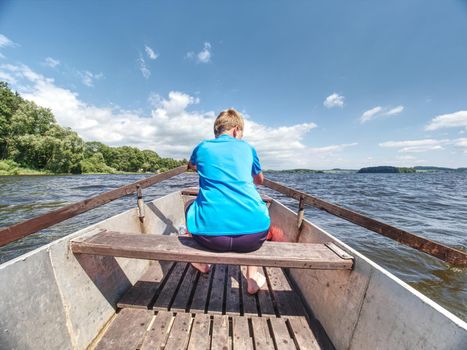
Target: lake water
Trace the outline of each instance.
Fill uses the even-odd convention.
[[[444,244],[463,249],[467,246],[467,173],[368,174],[314,174],[270,173],[267,177],[320,198],[343,206],[390,224]],[[467,269],[450,266],[434,258],[319,210],[307,206],[305,213],[307,218],[386,268],[397,276],[463,319],[467,320]],[[141,179],[148,175],[80,175],[76,176],[42,176],[0,177],[0,226],[7,226],[74,202],[78,201]],[[128,196],[37,233],[0,249],[0,263],[4,262],[58,238],[135,206],[135,196]],[[182,188],[197,185],[196,174],[184,174],[144,190],[144,200],[148,201]],[[262,186],[261,191],[280,201],[294,210],[298,209],[298,202]]]

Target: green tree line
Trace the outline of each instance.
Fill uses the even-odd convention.
[[[111,147],[99,142],[86,142],[75,132],[69,128],[62,127],[56,121],[54,116],[50,110],[37,105],[33,102],[23,99],[17,92],[13,92],[6,83],[0,81],[0,160],[4,167],[17,165],[26,168],[55,173],[105,173],[128,172],[161,172],[185,164],[186,160],[181,161],[162,157],[152,150],[142,150],[130,146]]]

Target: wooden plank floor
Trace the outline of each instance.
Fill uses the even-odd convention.
[[[263,349],[321,349],[314,332],[310,326],[306,312],[299,296],[292,288],[281,268],[261,268],[267,279],[267,283],[257,295],[251,296],[246,291],[246,281],[244,277],[244,269],[234,265],[214,265],[209,274],[201,274],[189,264],[177,262],[163,265],[154,264],[142,277],[123,297],[118,304],[120,310],[96,346],[98,350],[111,349]]]

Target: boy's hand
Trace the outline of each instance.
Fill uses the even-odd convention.
[[[258,185],[262,185],[264,181],[264,176],[262,172],[261,172],[258,174],[253,176],[253,180],[254,184]]]
[[[197,171],[197,169],[196,165],[195,165],[190,162],[189,161],[187,168],[187,169],[191,170],[190,169],[194,171]]]

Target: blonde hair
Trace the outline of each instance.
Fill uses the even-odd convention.
[[[241,114],[234,109],[229,109],[220,113],[216,119],[214,123],[214,133],[216,138],[224,132],[229,130],[235,127],[239,128],[242,132],[244,128],[244,120]]]

